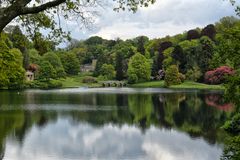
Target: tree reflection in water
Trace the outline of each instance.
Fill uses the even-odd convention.
[[[159,128],[171,129],[186,133],[193,138],[201,137],[205,139],[209,144],[222,143],[226,134],[219,129],[223,124],[233,108],[232,104],[225,103],[221,101],[223,95],[218,93],[214,94],[195,92],[155,93],[136,93],[132,94],[102,93],[86,93],[82,94],[72,93],[32,92],[23,92],[19,95],[14,92],[0,92],[1,99],[0,104],[0,159],[3,159],[5,148],[5,142],[8,136],[20,143],[23,143],[29,130],[34,127],[43,128],[49,124],[54,123],[59,119],[66,118],[74,125],[81,123],[87,123],[92,126],[101,127],[107,124],[122,126],[126,124],[130,126],[137,126],[143,133],[152,126]]]
[[[214,107],[215,107],[220,110],[227,111],[232,111],[234,109],[234,105],[231,103],[227,103],[223,101],[224,99],[222,95],[216,94],[209,94],[207,95],[206,96],[205,101],[207,105]]]

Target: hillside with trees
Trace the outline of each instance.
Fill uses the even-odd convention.
[[[124,40],[119,39],[109,40],[96,36],[80,41],[72,39],[67,47],[63,49],[59,49],[54,41],[51,41],[38,32],[32,39],[24,35],[18,26],[8,26],[2,34],[0,46],[1,48],[1,83],[0,85],[1,89],[34,88],[54,88],[62,86],[61,82],[67,77],[87,75],[84,79],[86,83],[93,81],[96,82],[112,80],[125,81],[130,84],[151,81],[157,81],[164,80],[166,87],[173,85],[180,84],[186,81],[191,81],[213,85],[222,84],[226,82],[227,77],[237,73],[240,65],[239,42],[240,20],[234,17],[225,17],[215,24],[210,24],[203,28],[196,28],[174,36],[167,36],[162,38],[150,39],[145,36],[140,36],[132,39]],[[26,81],[25,71],[29,71],[34,73],[34,81]],[[83,68],[88,65],[92,68],[86,71]],[[95,64],[91,63],[95,60]]]

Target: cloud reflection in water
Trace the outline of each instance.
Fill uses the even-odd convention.
[[[133,126],[125,125],[120,126],[109,124],[99,127],[93,126],[86,123],[73,124],[67,119],[60,119],[56,122],[48,123],[44,128],[32,127],[25,139],[24,143],[20,145],[8,138],[6,145],[5,160],[76,160],[109,160],[125,159],[134,160],[214,160],[218,160],[222,152],[221,148],[216,145],[210,145],[202,139],[192,139],[186,134],[173,130],[168,130],[151,127],[143,133],[139,128]]]

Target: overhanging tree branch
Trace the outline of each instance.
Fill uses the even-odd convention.
[[[27,14],[31,14],[38,13],[45,10],[50,8],[55,7],[67,1],[65,0],[53,0],[55,1],[48,2],[39,6],[35,7],[25,7],[23,8],[21,13],[22,15]]]

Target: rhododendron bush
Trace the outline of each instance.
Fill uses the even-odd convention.
[[[234,74],[234,70],[231,68],[227,66],[222,66],[218,68],[217,68],[214,70],[209,71],[205,73],[205,82],[209,84],[219,84],[224,83],[225,79],[226,81],[226,76],[229,76]]]

